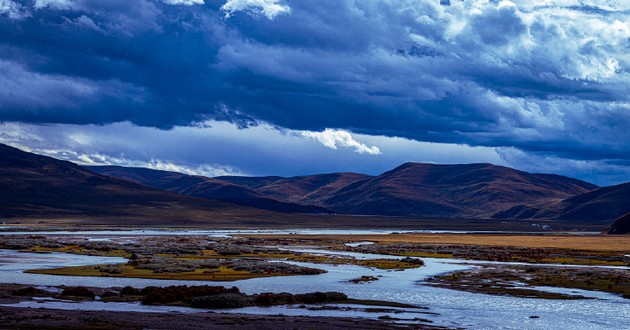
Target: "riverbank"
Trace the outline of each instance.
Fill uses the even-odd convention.
[[[101,311],[84,311],[41,309],[29,309],[0,306],[0,323],[3,329],[59,329],[63,330],[74,329],[176,329],[184,327],[189,330],[223,330],[227,328],[242,330],[250,330],[273,329],[282,330],[305,329],[327,329],[334,330],[357,329],[375,330],[386,329],[445,329],[437,326],[410,324],[394,324],[385,321],[353,318],[265,315],[227,314],[207,312],[196,314],[166,313],[115,312]]]

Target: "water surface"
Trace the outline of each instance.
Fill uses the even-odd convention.
[[[436,324],[453,327],[507,329],[545,329],[556,328],[561,324],[570,329],[621,329],[630,327],[630,300],[611,294],[578,290],[571,291],[598,299],[578,300],[557,300],[505,297],[451,290],[424,285],[423,280],[436,275],[476,267],[462,260],[448,259],[422,258],[427,263],[425,267],[401,271],[372,269],[350,265],[330,265],[305,263],[296,264],[328,270],[327,274],[253,279],[231,282],[186,281],[95,277],[60,276],[21,273],[27,269],[46,268],[66,266],[125,262],[123,258],[84,256],[60,253],[42,254],[24,253],[8,250],[0,250],[0,276],[2,282],[38,285],[76,285],[106,287],[130,285],[134,287],[180,285],[215,285],[238,286],[244,293],[279,292],[302,293],[318,291],[341,291],[353,298],[393,301],[429,307],[431,311],[440,315],[423,315],[419,317],[433,320]],[[292,306],[280,306],[269,308],[255,307],[230,311],[237,313],[268,314],[378,317],[382,314],[336,311],[310,311]],[[99,310],[142,309],[148,307],[137,304],[132,306],[113,303],[92,302],[81,307]],[[60,308],[72,308],[73,303],[55,302],[28,302],[21,306]],[[353,284],[347,282],[363,275],[377,276],[379,280],[371,283]],[[338,252],[336,253],[365,258],[385,257],[392,258],[398,257]],[[393,317],[413,318],[411,314],[389,314]],[[168,306],[158,311],[174,310]],[[192,312],[198,310],[191,309],[178,312]],[[548,291],[555,288],[540,288]],[[529,318],[534,315],[540,318]]]

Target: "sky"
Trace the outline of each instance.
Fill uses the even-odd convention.
[[[0,142],[80,164],[137,166],[207,175],[274,175],[289,176],[342,171],[379,174],[408,161],[445,164],[486,162],[538,173],[557,173],[604,185],[630,182],[630,0],[316,0],[0,0]]]

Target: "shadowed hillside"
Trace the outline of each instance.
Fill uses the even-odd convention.
[[[129,181],[96,174],[73,163],[25,152],[0,143],[0,190],[2,194],[0,201],[0,216],[7,217],[152,217],[157,219],[172,218],[180,218],[184,222],[188,219],[211,219],[219,213],[226,217],[246,214],[249,210],[227,203],[189,197],[154,189]]]
[[[618,218],[611,226],[608,231],[609,234],[630,234],[630,213],[628,213]]]
[[[334,213],[334,211],[317,206],[299,204],[287,201],[274,195],[266,195],[250,189],[246,187],[216,178],[188,175],[166,171],[138,168],[128,168],[116,166],[89,166],[85,168],[98,173],[118,178],[127,179],[154,188],[185,195],[228,202],[235,204],[273,211],[292,213]]]
[[[618,185],[599,188],[584,194],[569,198],[559,204],[558,207],[561,211],[559,218],[575,220],[608,219],[615,219],[625,214],[630,212],[630,182]]]

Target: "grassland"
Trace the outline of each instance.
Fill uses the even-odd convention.
[[[166,273],[157,273],[148,269],[140,269],[124,264],[116,265],[124,270],[119,274],[114,274],[101,272],[101,268],[107,265],[80,266],[51,269],[30,270],[26,273],[68,276],[85,276],[108,277],[138,278],[168,280],[187,280],[210,281],[232,281],[263,277],[280,276],[285,276],[288,274],[276,273],[255,273],[236,270],[225,267],[220,267],[217,269],[198,269],[188,272]]]
[[[314,241],[370,241],[383,244],[390,243],[435,244],[454,244],[488,246],[523,247],[530,248],[552,248],[593,251],[630,252],[630,235],[570,235],[544,234],[436,234],[414,233],[404,233],[402,234],[374,235],[264,235],[248,236],[266,239],[288,239]]]

